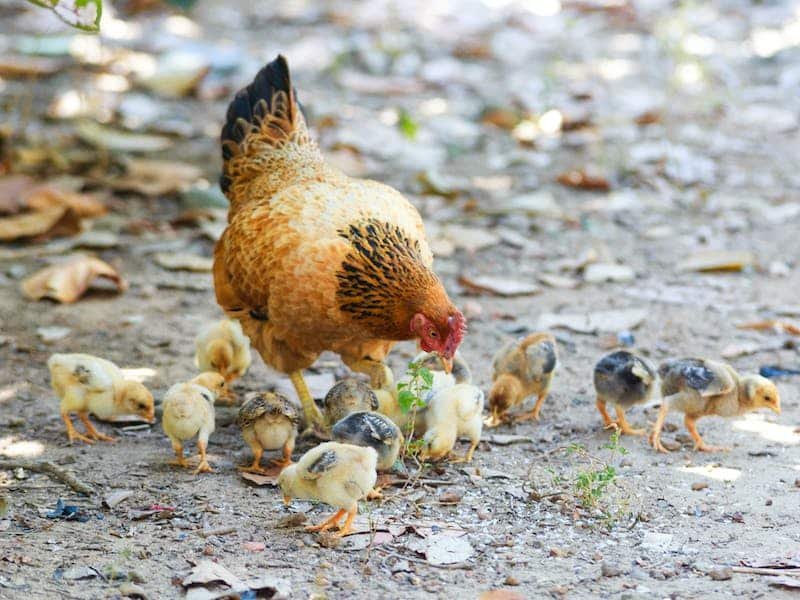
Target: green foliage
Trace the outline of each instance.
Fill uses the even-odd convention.
[[[418,123],[415,121],[407,111],[401,109],[398,119],[397,126],[401,133],[407,138],[413,140],[416,138],[419,127]]]
[[[102,13],[102,0],[28,0],[29,2],[38,6],[52,10],[63,22],[75,28],[94,33],[99,32]]]
[[[577,444],[570,445],[568,451],[581,453],[589,459],[589,468],[584,471],[579,471],[576,475],[574,486],[578,500],[584,508],[592,508],[597,506],[610,484],[614,483],[617,476],[616,468],[610,463],[616,455],[625,455],[628,451],[619,444],[620,431],[616,430],[612,433],[609,441],[602,447],[610,451],[610,456],[608,462],[602,461],[588,454],[584,447]]]
[[[430,370],[413,361],[408,367],[407,374],[410,380],[397,384],[397,391],[398,401],[401,411],[405,414],[412,413],[404,432],[406,441],[403,450],[403,456],[410,456],[417,457],[422,449],[424,444],[423,440],[413,440],[417,412],[427,407],[426,396],[433,386],[433,375]]]

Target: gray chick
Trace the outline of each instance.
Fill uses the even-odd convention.
[[[646,430],[632,428],[626,419],[625,410],[635,405],[646,402],[655,390],[657,378],[655,368],[648,360],[621,349],[605,356],[596,364],[594,371],[594,383],[597,395],[596,406],[601,415],[606,428],[617,426],[622,434],[643,435]],[[615,422],[606,411],[606,403],[614,404],[617,417]]]

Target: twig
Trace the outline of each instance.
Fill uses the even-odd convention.
[[[731,567],[732,572],[740,573],[762,575],[778,576],[787,575],[800,575],[800,568],[760,568],[737,566]]]
[[[214,529],[205,529],[200,531],[199,535],[204,538],[215,536],[220,536],[225,535],[236,532],[238,528],[231,526],[227,526]]]
[[[61,482],[71,488],[72,490],[85,495],[92,495],[94,492],[93,488],[79,480],[49,461],[2,460],[0,460],[0,470],[13,470],[19,468],[46,475]]]
[[[431,567],[444,569],[457,570],[471,570],[474,568],[466,563],[446,564],[433,564],[425,560],[408,556],[404,556],[398,553],[387,550],[376,546],[375,550],[396,558],[407,561],[426,565]]]

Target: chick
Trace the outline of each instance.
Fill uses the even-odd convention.
[[[228,383],[245,374],[251,363],[250,341],[244,334],[238,321],[230,319],[223,319],[217,322],[211,323],[202,328],[195,341],[196,352],[195,357],[195,364],[202,371],[215,371],[223,375]]]
[[[512,420],[519,421],[532,419],[538,420],[541,407],[549,392],[558,359],[555,340],[553,336],[547,333],[533,333],[522,339],[508,343],[495,356],[493,362],[493,385],[489,395],[489,404],[491,416],[486,423],[490,426],[495,426],[501,423],[506,412],[511,408],[522,403],[530,395],[537,394],[538,398],[532,410],[518,415]]]
[[[238,468],[243,471],[264,474],[268,472],[260,466],[263,450],[283,449],[282,459],[273,459],[272,463],[282,468],[292,463],[291,456],[293,452],[301,418],[299,407],[282,394],[275,392],[265,392],[250,395],[240,409],[237,418],[237,423],[242,430],[243,437],[253,452],[253,461],[251,465]]]
[[[698,418],[709,415],[728,417],[739,415],[762,408],[767,408],[780,415],[781,410],[779,392],[773,382],[759,375],[740,376],[730,365],[705,359],[693,358],[669,360],[660,366],[662,405],[650,437],[650,444],[659,451],[668,452],[659,440],[666,414],[671,410],[683,412],[685,425],[695,442],[695,450],[708,452],[725,450],[729,448],[707,446],[697,431],[695,422]]]
[[[438,391],[431,400],[425,413],[425,433],[423,439],[423,448],[420,454],[420,458],[438,460],[450,455],[459,436],[467,436],[470,441],[470,447],[465,457],[454,457],[451,462],[470,462],[480,439],[483,424],[482,413],[484,405],[484,393],[478,388],[470,384],[459,384]]]
[[[94,440],[113,441],[115,439],[97,431],[89,419],[89,412],[103,420],[117,415],[132,414],[139,415],[150,423],[154,422],[154,404],[152,395],[145,386],[138,382],[126,380],[118,367],[109,361],[86,354],[53,354],[47,362],[51,377],[51,385],[61,401],[60,410],[70,442],[77,440],[92,444]],[[75,430],[69,415],[75,411],[86,427],[87,435],[82,435]]]
[[[596,406],[602,417],[604,426],[608,428],[617,426],[622,434],[643,435],[646,430],[632,428],[626,419],[625,410],[636,404],[644,403],[650,398],[656,386],[657,377],[655,367],[648,361],[623,349],[609,354],[600,359],[594,369],[594,383],[597,395]],[[617,417],[616,421],[612,420],[606,410],[606,403],[614,404]]]
[[[170,440],[176,459],[171,463],[185,468],[189,466],[183,454],[185,442],[197,436],[197,445],[199,456],[199,462],[194,474],[213,471],[207,460],[206,453],[209,436],[215,430],[215,415],[214,404],[219,394],[225,392],[225,378],[217,372],[205,372],[190,381],[173,385],[166,393],[163,403],[162,427]]]
[[[352,523],[358,512],[358,501],[364,498],[374,488],[377,478],[376,470],[378,455],[374,448],[357,446],[335,442],[326,442],[306,452],[298,462],[285,468],[278,477],[278,484],[282,491],[285,503],[289,503],[292,498],[321,501],[338,508],[337,512],[318,525],[307,527],[307,531],[324,531],[338,525],[341,518],[348,515],[336,536],[341,537],[350,532]]]
[[[333,441],[365,447],[371,447],[376,450],[378,456],[377,469],[381,471],[386,471],[391,469],[397,459],[403,440],[403,436],[399,427],[386,416],[375,412],[359,411],[348,415],[335,424],[331,431]]]
[[[457,351],[453,359],[450,373],[453,377],[455,383],[472,383],[472,377],[470,368],[459,352]],[[439,354],[431,352],[421,352],[414,358],[413,362],[417,363],[433,372],[446,372],[446,366]]]
[[[329,428],[351,413],[359,411],[376,411],[379,407],[378,398],[368,384],[355,378],[346,378],[336,383],[328,392],[323,400],[322,409],[325,426]]]

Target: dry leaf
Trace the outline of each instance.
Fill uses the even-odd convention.
[[[242,478],[247,480],[260,486],[264,485],[277,486],[277,476],[279,475],[280,469],[277,468],[274,475],[265,475],[240,471],[239,473]]]
[[[192,570],[190,574],[182,580],[182,585],[186,587],[197,584],[201,585],[213,582],[220,581],[225,583],[234,588],[243,586],[242,580],[231,572],[224,566],[208,560],[202,560]]]
[[[537,285],[533,283],[510,278],[490,276],[479,276],[475,277],[461,276],[458,282],[473,292],[486,293],[505,297],[531,295],[539,293],[542,290]]]
[[[213,267],[213,258],[185,253],[160,253],[155,255],[155,262],[160,266],[169,270],[182,270],[194,272],[210,272]]]
[[[474,552],[473,548],[465,536],[455,537],[443,535],[438,535],[431,537],[425,553],[427,559],[430,564],[437,565],[454,564],[462,562],[470,558]]]
[[[742,329],[748,329],[764,331],[765,330],[773,330],[777,332],[781,332],[793,335],[800,335],[800,326],[790,322],[781,320],[766,320],[762,321],[739,324],[738,323],[737,328]]]
[[[584,271],[584,280],[589,283],[622,282],[629,282],[635,279],[635,272],[629,266],[612,263],[595,263],[587,266]]]
[[[14,175],[0,178],[0,215],[12,215],[24,210],[27,206],[24,197],[25,193],[30,187],[32,181],[29,177],[22,175]]]
[[[45,76],[54,74],[62,68],[63,61],[51,58],[17,55],[5,55],[0,57],[0,77],[15,78]]]
[[[81,139],[93,146],[119,152],[156,152],[170,148],[173,144],[172,140],[163,136],[129,133],[104,126],[92,121],[85,121],[76,126],[76,132]]]
[[[82,231],[81,220],[75,211],[65,206],[54,206],[37,212],[21,214],[0,219],[0,241],[8,242],[20,239],[29,239],[33,241],[42,241],[54,237],[74,235]]]
[[[108,185],[117,190],[138,192],[143,195],[153,197],[187,191],[203,174],[201,169],[193,165],[175,161],[164,161],[145,159],[129,159],[125,164],[125,174],[106,181]]]
[[[610,184],[606,178],[599,175],[590,174],[583,170],[571,170],[558,175],[557,182],[564,186],[586,190],[607,191],[610,189]]]
[[[695,253],[691,255],[678,264],[677,269],[682,272],[698,271],[703,272],[728,271],[741,271],[746,267],[753,266],[756,261],[754,254],[746,251],[728,251],[708,250]]]
[[[69,207],[81,218],[91,218],[101,216],[107,213],[107,207],[91,195],[64,191],[45,185],[41,185],[29,191],[26,197],[26,204],[31,210],[38,211],[53,207]]]
[[[111,266],[99,259],[87,256],[77,256],[62,263],[45,268],[24,280],[21,285],[23,293],[28,299],[39,300],[46,297],[51,298],[63,303],[70,303],[80,299],[96,278],[105,278],[114,283],[120,292],[127,290],[127,284],[118,272]]]

